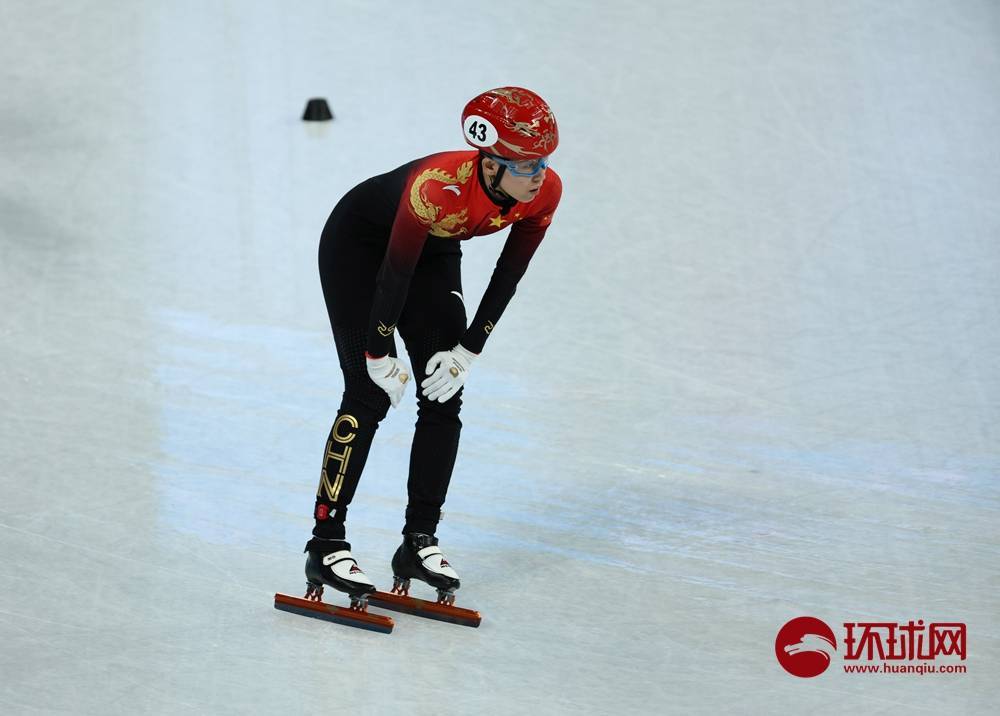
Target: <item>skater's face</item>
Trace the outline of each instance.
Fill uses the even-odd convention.
[[[547,163],[537,168],[537,172],[532,176],[519,176],[511,171],[505,171],[500,179],[499,189],[504,193],[517,201],[526,203],[532,201],[538,193],[545,179]],[[483,172],[488,184],[492,187],[492,181],[501,166],[495,161],[486,157],[483,161]]]

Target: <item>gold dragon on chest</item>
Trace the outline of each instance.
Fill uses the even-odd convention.
[[[429,233],[438,237],[458,237],[469,230],[464,226],[468,218],[468,210],[464,208],[460,211],[448,214],[438,219],[442,209],[427,198],[424,186],[428,181],[436,181],[446,185],[465,185],[473,174],[473,160],[459,165],[455,176],[442,169],[436,168],[425,170],[413,181],[410,191],[410,205],[418,219],[429,227]]]

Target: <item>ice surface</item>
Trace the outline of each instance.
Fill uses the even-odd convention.
[[[539,3],[63,3],[5,1],[0,17],[0,708],[10,714],[263,713],[552,714],[995,713],[1000,669],[1000,488],[1000,6],[988,0]],[[359,180],[434,151],[462,148],[458,112],[471,95],[503,83],[533,87],[556,109],[563,139],[552,163],[565,181],[564,199],[549,234],[471,376],[465,398],[463,443],[439,536],[464,581],[457,601],[485,615],[478,631],[399,615],[391,637],[276,612],[272,593],[302,591],[302,557],[324,443],[343,390],[315,268],[318,233],[337,198]],[[824,674],[804,681],[783,672],[772,652],[779,627],[800,614],[841,621],[960,621],[968,624],[968,674],[926,676]],[[405,470],[415,410],[411,400],[383,424],[351,513],[350,536],[366,572],[386,586],[405,501]],[[483,290],[503,239],[493,236],[466,242],[464,282],[470,306]],[[306,99],[327,96],[337,121],[313,127],[298,120]]]

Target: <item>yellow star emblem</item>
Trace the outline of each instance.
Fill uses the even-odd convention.
[[[491,225],[497,228],[502,228],[502,226],[505,221],[499,214],[490,220]]]

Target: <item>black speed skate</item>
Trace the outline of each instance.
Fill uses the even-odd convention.
[[[366,610],[368,595],[376,591],[376,587],[360,568],[350,552],[350,543],[338,540],[328,540],[312,539],[306,546],[307,559],[305,565],[305,573],[307,580],[307,591],[304,599],[319,602],[322,596],[324,584],[349,595],[352,609]]]
[[[435,620],[473,627],[479,627],[482,618],[478,611],[454,606],[455,592],[460,586],[458,575],[441,553],[436,537],[424,533],[406,533],[402,544],[392,558],[394,581],[392,593],[376,592],[370,596],[370,602],[376,606]],[[438,595],[436,602],[409,596],[410,579],[418,579],[437,589]]]
[[[392,633],[394,623],[390,617],[367,612],[368,596],[376,592],[374,586],[357,564],[350,552],[350,545],[342,540],[328,540],[313,538],[306,546],[307,558],[305,566],[307,581],[307,591],[304,598],[278,593],[274,597],[274,608],[283,611],[383,633]],[[350,596],[350,609],[321,602],[325,584]]]
[[[392,593],[404,596],[409,594],[410,579],[418,579],[437,589],[438,593],[438,604],[453,605],[455,600],[454,592],[460,587],[460,581],[458,575],[445,558],[438,546],[438,538],[424,533],[405,533],[403,542],[392,557],[392,567],[394,578]]]

